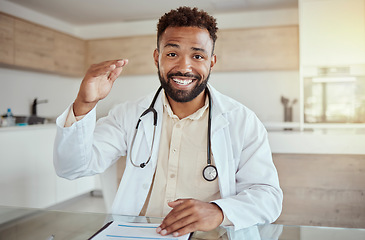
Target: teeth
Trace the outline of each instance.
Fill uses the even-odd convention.
[[[178,79],[174,79],[172,80],[178,84],[183,85],[187,85],[191,83],[193,81],[191,79],[185,80]]]

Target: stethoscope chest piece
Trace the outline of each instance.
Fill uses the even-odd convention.
[[[218,174],[217,168],[213,165],[207,165],[203,170],[203,176],[205,180],[209,181],[213,181],[217,178]]]

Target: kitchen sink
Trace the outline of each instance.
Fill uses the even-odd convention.
[[[40,124],[44,124],[46,122],[46,118],[35,116],[31,116],[29,117],[28,118],[27,123],[30,125]]]
[[[42,124],[46,123],[46,118],[41,117],[37,116],[15,116],[14,115],[16,124],[21,125],[23,124],[28,125]]]

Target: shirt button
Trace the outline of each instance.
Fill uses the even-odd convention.
[[[171,178],[175,178],[176,175],[175,174],[171,174],[170,177]]]
[[[172,150],[174,154],[175,153],[177,152],[177,149],[174,149]]]
[[[180,128],[182,126],[180,124],[176,124],[176,128]]]

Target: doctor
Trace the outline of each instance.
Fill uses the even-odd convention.
[[[59,176],[71,179],[101,173],[123,156],[127,156],[126,168],[112,207],[112,213],[165,217],[157,232],[163,235],[172,234],[177,237],[194,231],[209,231],[220,225],[234,225],[236,230],[259,223],[274,222],[280,216],[283,195],[279,185],[277,172],[273,163],[266,131],[254,113],[241,104],[220,93],[208,84],[209,75],[216,62],[214,51],[217,29],[216,20],[205,12],[187,7],[181,7],[162,16],[157,25],[157,47],[153,54],[155,64],[157,68],[162,90],[134,102],[123,103],[112,109],[107,117],[101,119],[96,123],[95,109],[98,102],[108,95],[114,82],[128,63],[128,59],[108,61],[93,65],[89,68],[81,84],[76,100],[57,120],[58,129],[55,142],[54,163],[56,171]]]

